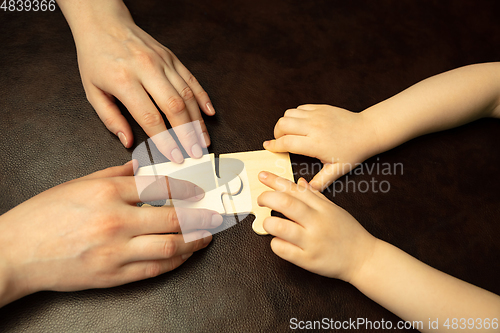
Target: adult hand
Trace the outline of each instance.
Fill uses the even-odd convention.
[[[131,128],[115,103],[115,98],[122,102],[150,138],[167,130],[160,113],[152,100],[166,116],[172,127],[188,124],[176,132],[182,145],[191,157],[198,158],[202,156],[202,149],[210,145],[210,139],[200,111],[200,107],[206,115],[214,115],[215,111],[207,94],[196,79],[171,51],[162,45],[136,25],[122,1],[112,0],[104,2],[92,0],[81,2],[60,0],[59,3],[71,27],[77,48],[79,67],[84,88],[88,99],[107,128],[117,136],[125,147],[131,147],[133,140]],[[169,159],[178,163],[183,162],[183,156],[174,140],[167,134],[153,138],[160,151]],[[188,123],[199,120],[200,126],[194,126]]]
[[[199,229],[215,228],[222,223],[222,217],[217,213],[209,210],[179,209],[164,207],[139,208],[136,204],[139,200],[133,173],[132,162],[123,166],[113,167],[54,187],[30,199],[0,216],[0,306],[31,293],[42,290],[71,291],[93,288],[106,288],[156,276],[174,269],[183,263],[194,252],[207,246],[212,237],[208,231]],[[169,188],[175,187],[178,199],[197,200],[204,195],[201,189],[189,182],[167,179],[168,185],[157,192],[155,200],[170,197]],[[194,230],[188,235],[197,241],[185,243],[182,234],[167,234],[181,231],[181,225],[183,230]]]
[[[330,201],[320,193],[312,188],[302,177],[297,184],[268,172],[260,172],[259,177],[260,181],[276,191],[262,193],[258,198],[259,205],[268,207],[285,215],[290,220],[277,217],[269,217],[264,220],[264,229],[270,234],[276,236],[271,242],[271,248],[276,255],[305,269],[324,276],[338,278],[350,283],[350,281],[369,258],[377,239],[368,233],[350,214]]]
[[[360,163],[378,152],[378,141],[374,126],[372,126],[363,113],[356,113],[340,108],[327,105],[303,105],[293,109],[287,110],[282,118],[278,120],[274,130],[275,140],[264,141],[264,148],[273,152],[288,152],[305,155],[319,159],[324,165],[321,171],[311,180],[310,185],[316,189],[323,190],[341,176],[349,172]]]

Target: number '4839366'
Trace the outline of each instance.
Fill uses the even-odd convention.
[[[56,7],[56,3],[55,0],[3,0],[0,6],[0,10],[13,12],[30,11],[35,11],[33,12],[42,11],[55,11]]]

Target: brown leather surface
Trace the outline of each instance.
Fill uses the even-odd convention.
[[[217,154],[261,149],[263,141],[272,137],[274,125],[285,110],[306,103],[324,103],[359,111],[384,99],[429,76],[467,64],[500,60],[500,1],[279,1],[168,1],[138,0],[126,2],[137,24],[172,50],[202,83],[219,114],[213,118],[205,117],[213,143],[209,151]],[[19,300],[0,309],[0,332],[51,332],[155,332],[288,331],[290,318],[305,320],[364,318],[397,322],[398,318],[346,283],[312,274],[276,257],[269,248],[270,236],[262,237],[251,231],[251,216],[233,227],[216,235],[210,247],[196,253],[181,267],[160,277],[115,288],[67,293],[41,292]],[[389,193],[328,193],[329,197],[352,214],[371,233],[436,268],[464,280],[499,294],[500,241],[499,204],[500,120],[484,119],[453,130],[421,137],[366,161],[367,166],[379,163],[404,163],[404,174],[376,176],[391,183]],[[0,213],[59,183],[126,161],[132,156],[102,124],[85,97],[78,70],[74,42],[60,10],[52,13],[12,13],[0,11],[0,151],[2,162],[0,173]],[[309,180],[313,173],[305,167],[316,161],[294,155],[296,177],[300,172]],[[128,116],[137,144],[147,139],[141,128]],[[350,176],[351,179],[370,181],[371,175]]]

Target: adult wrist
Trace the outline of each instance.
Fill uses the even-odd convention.
[[[128,21],[132,23],[134,22],[127,8],[122,0],[108,0],[104,1],[98,0],[87,0],[83,1],[77,0],[57,0],[58,3],[66,19],[75,38],[81,35],[88,35],[90,30],[106,24],[111,27],[115,26],[117,22],[121,22]]]
[[[11,275],[11,269],[3,259],[0,259],[0,307],[1,307],[13,301],[22,297],[18,291],[15,285],[12,280]]]

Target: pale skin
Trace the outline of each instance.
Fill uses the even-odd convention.
[[[84,88],[89,101],[107,128],[118,137],[125,147],[130,148],[133,142],[131,127],[116,105],[116,99],[122,102],[137,122],[153,140],[163,154],[175,163],[182,163],[183,157],[176,143],[169,134],[159,111],[152,102],[151,97],[174,128],[187,123],[199,121],[201,126],[188,126],[176,132],[182,145],[190,157],[198,158],[202,156],[202,149],[210,145],[210,138],[199,109],[207,115],[214,115],[215,111],[207,94],[196,79],[171,51],[162,45],[135,24],[128,10],[121,0],[57,0],[59,5],[72,31],[77,49],[79,67]]]
[[[271,242],[271,248],[278,256],[314,273],[343,280],[350,283],[373,300],[407,321],[421,321],[426,324],[431,320],[439,319],[441,331],[453,331],[442,325],[447,318],[475,318],[475,324],[460,331],[499,331],[479,327],[479,322],[484,323],[486,318],[500,320],[500,296],[450,276],[423,263],[395,247],[372,236],[348,213],[324,197],[317,189],[323,189],[339,177],[340,173],[324,170],[342,170],[334,164],[362,162],[365,158],[392,148],[416,136],[457,126],[484,117],[500,117],[500,63],[489,63],[464,67],[429,78],[382,102],[358,114],[346,110],[325,105],[306,105],[288,111],[275,127],[275,139],[264,145],[271,151],[288,151],[316,157],[325,162],[323,173],[315,176],[309,185],[302,177],[296,184],[266,172],[259,174],[260,181],[276,191],[263,193],[258,200],[259,204],[283,213],[288,219],[269,217],[264,222],[264,229],[275,237]],[[422,331],[437,332],[424,324]],[[339,161],[327,162],[338,157]]]
[[[483,117],[493,117],[500,118],[500,63],[487,63],[467,66],[431,77],[412,86],[400,93],[359,113],[328,105],[304,105],[286,111],[283,117],[278,120],[274,132],[276,139],[264,142],[264,148],[274,152],[290,152],[315,157],[324,162],[324,167],[309,183],[318,190],[323,190],[341,176],[350,170],[349,166],[354,166],[370,157],[395,147],[418,136],[459,126]]]
[[[24,296],[41,290],[66,291],[111,287],[156,276],[172,270],[184,263],[194,252],[206,247],[213,238],[208,230],[222,224],[222,216],[211,210],[177,209],[169,207],[155,207],[141,208],[136,205],[140,200],[135,183],[133,165],[129,161],[126,165],[109,168],[57,186],[39,194],[0,216],[0,307]],[[191,183],[167,178],[146,195],[151,201],[171,197],[187,200],[198,200],[204,196],[203,190]],[[180,232],[181,228],[196,240],[186,243],[182,234],[166,234]]]

